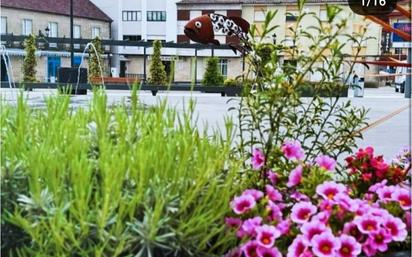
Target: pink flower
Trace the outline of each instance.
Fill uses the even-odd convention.
[[[282,195],[277,189],[274,189],[271,185],[267,185],[265,186],[266,192],[266,194],[270,200],[274,202],[278,201],[282,201],[283,200]]]
[[[267,177],[274,186],[277,183],[278,177],[277,173],[276,173],[271,170],[269,170],[266,174]]]
[[[265,157],[263,152],[259,149],[254,149],[252,155],[252,165],[253,169],[257,170],[263,167],[265,163]]]
[[[297,201],[308,201],[310,200],[308,196],[297,191],[294,192],[289,196],[293,199]]]
[[[299,202],[301,203],[297,203],[292,207],[291,212],[291,220],[295,222],[296,223],[302,224],[309,220],[312,215],[316,213],[317,209],[318,208],[311,203],[309,202]]]
[[[405,220],[408,232],[409,230],[410,232],[411,228],[412,222],[411,224],[412,217],[412,213],[410,212],[405,212]]]
[[[342,184],[331,181],[327,181],[322,184],[317,186],[316,191],[317,194],[321,196],[325,199],[333,200],[336,195],[338,194],[345,193],[347,190],[346,186],[345,186]]]
[[[344,234],[349,235],[353,237],[358,241],[362,241],[361,240],[363,236],[363,235],[359,230],[357,226],[354,222],[348,222],[344,224],[343,232]]]
[[[382,181],[371,186],[370,185],[369,191],[371,192],[375,192],[373,193],[377,192],[377,190],[383,187],[387,184],[387,180],[385,179],[386,180],[382,180]]]
[[[388,244],[391,240],[391,236],[387,231],[386,229],[380,229],[376,232],[372,233],[369,237],[367,241],[369,241],[371,246],[381,252],[383,252],[387,251],[388,247]]]
[[[318,221],[312,221],[310,222],[304,223],[300,229],[305,238],[309,241],[316,235],[321,234],[324,232],[331,232],[330,228],[326,227],[327,226],[323,223],[319,223]]]
[[[279,237],[281,235],[280,231],[273,226],[265,225],[262,226],[258,227],[257,226],[256,231],[257,234],[256,239],[257,243],[261,246],[266,248],[270,248],[274,245],[275,241],[275,239]]]
[[[282,216],[282,212],[280,206],[276,204],[269,200],[268,203],[267,210],[269,211],[268,216],[269,220],[272,221],[277,221],[281,220]]]
[[[340,249],[341,245],[340,241],[336,238],[329,232],[325,232],[319,235],[315,235],[311,241],[312,245],[312,250],[316,257],[331,257],[336,256],[336,252]]]
[[[263,197],[264,195],[264,193],[262,191],[254,189],[247,189],[241,194],[244,195],[249,195],[253,197],[256,201]]]
[[[225,223],[227,227],[232,228],[239,228],[241,226],[242,222],[242,220],[238,218],[228,217],[225,218]]]
[[[315,161],[318,166],[319,164],[319,167],[323,168],[329,171],[333,171],[335,168],[336,164],[336,160],[326,155],[321,155],[317,157],[316,157]]]
[[[400,206],[403,210],[407,210],[411,209],[411,192],[408,190],[404,188],[399,188],[397,189],[396,189],[392,196],[392,199],[397,202],[398,202]]]
[[[253,217],[255,218],[251,218],[244,221],[242,227],[241,225],[241,230],[245,235],[250,236],[256,236],[256,229],[260,226],[262,222],[262,218],[260,217]]]
[[[276,247],[274,248],[269,248],[259,247],[257,250],[257,256],[260,257],[282,257],[281,253],[280,252]]]
[[[281,235],[287,235],[289,233],[290,229],[290,227],[291,223],[289,219],[285,219],[287,220],[283,220],[276,225],[276,228],[280,231]]]
[[[298,166],[290,172],[288,181],[287,186],[288,187],[293,187],[300,184],[302,179],[303,167],[300,165]]]
[[[242,196],[235,197],[231,203],[231,207],[236,214],[243,214],[254,208],[256,204],[255,198],[253,196],[249,195],[240,195]]]
[[[354,237],[343,234],[339,237],[339,238],[341,245],[340,249],[338,250],[337,255],[339,257],[354,257],[358,256],[361,252],[361,246]]]
[[[259,245],[258,244],[256,241],[250,241],[245,244],[244,244],[242,248],[243,252],[246,257],[257,257],[257,250]]]
[[[336,204],[338,204],[340,208],[344,209],[345,210],[349,210],[354,206],[352,205],[356,204],[353,200],[353,199],[348,196],[349,195],[343,193],[339,193],[334,197]]]
[[[362,250],[365,254],[366,256],[371,257],[376,255],[377,251],[369,241],[368,239],[362,246]]]
[[[281,148],[282,151],[286,158],[290,160],[294,159],[299,160],[303,159],[305,157],[304,152],[302,148],[300,143],[298,141],[294,141],[290,140],[285,142],[284,143]]]
[[[236,248],[229,251],[229,252],[224,255],[224,257],[241,257],[242,253],[240,249],[238,248]]]
[[[392,195],[395,191],[395,187],[393,186],[384,186],[377,189],[376,192],[380,200],[384,202],[387,202],[392,200]]]
[[[393,240],[396,241],[401,242],[405,240],[408,234],[405,223],[403,223],[401,219],[396,217],[390,216],[384,220],[383,225],[390,233],[392,237]]]
[[[312,217],[312,221],[317,221],[317,222],[326,224],[328,222],[331,215],[331,212],[329,211],[322,211],[316,214]]]
[[[359,231],[365,234],[370,234],[378,231],[380,226],[382,222],[383,221],[379,218],[370,214],[366,214],[366,215],[356,217],[353,222],[356,224]]]
[[[301,235],[298,235],[291,244],[288,249],[287,257],[302,257],[305,252],[308,251],[309,242]]]

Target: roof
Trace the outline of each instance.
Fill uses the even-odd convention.
[[[49,13],[68,16],[70,15],[70,0],[1,0],[1,6],[6,7],[41,12]],[[89,0],[73,0],[73,8],[74,16],[77,17],[110,22],[113,20]]]
[[[272,5],[293,4],[297,4],[297,0],[182,0],[176,4],[265,4],[269,5],[274,4]],[[347,3],[347,0],[307,0],[306,3]]]

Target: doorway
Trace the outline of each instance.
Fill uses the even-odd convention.
[[[119,77],[126,77],[126,69],[127,71],[126,61],[120,61],[120,68]]]
[[[47,69],[48,73],[47,74],[47,78],[48,82],[54,83],[56,82],[58,69],[59,68],[61,67],[61,59],[60,57],[52,56],[50,57],[49,55],[47,62],[48,67]]]
[[[8,75],[5,61],[3,57],[1,57],[1,81],[9,81],[9,77]]]

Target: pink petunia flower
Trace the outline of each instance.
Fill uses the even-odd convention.
[[[392,199],[397,202],[398,202],[400,206],[403,210],[407,210],[411,209],[411,194],[410,190],[403,188],[397,188],[393,194],[392,195]]]
[[[318,185],[316,189],[316,193],[321,196],[325,199],[333,200],[336,195],[339,194],[347,192],[347,189],[345,185],[331,181],[327,181],[322,184]]]
[[[250,236],[256,236],[256,229],[260,226],[262,222],[262,218],[258,216],[258,217],[251,218],[244,221],[241,227],[241,229],[245,235]]]
[[[411,231],[411,229],[412,221],[411,223],[412,217],[412,213],[410,212],[405,212],[405,217],[404,217],[406,225],[408,231]]]
[[[266,185],[265,188],[266,194],[270,200],[274,202],[278,201],[282,201],[283,199],[282,195],[278,190],[274,188],[270,185]]]
[[[292,187],[296,186],[300,184],[302,179],[303,167],[300,165],[298,166],[290,172],[288,180],[287,187]]]
[[[277,173],[276,173],[271,170],[269,170],[266,174],[266,175],[270,182],[274,185],[277,183],[279,177]]]
[[[380,229],[376,232],[372,233],[369,237],[367,241],[369,241],[370,245],[375,249],[376,249],[381,252],[384,252],[388,250],[388,245],[391,241],[391,236],[386,229]]]
[[[284,142],[281,148],[282,151],[286,158],[290,160],[294,159],[298,160],[302,160],[305,157],[304,152],[302,148],[300,143],[297,141],[290,140],[285,142]]]
[[[363,235],[359,230],[357,226],[354,222],[348,222],[344,224],[344,227],[342,232],[347,235],[349,235],[353,237],[358,241],[362,241],[360,240],[364,237]]]
[[[335,168],[336,164],[336,160],[326,155],[318,155],[320,156],[316,157],[315,161],[318,166],[325,169],[329,171],[333,171]]]
[[[290,229],[291,223],[289,219],[284,219],[286,220],[283,220],[276,225],[276,228],[280,231],[281,235],[287,235],[289,233]]]
[[[231,250],[224,255],[224,257],[241,257],[242,253],[241,249],[237,248],[235,248]]]
[[[313,221],[305,223],[304,223],[300,229],[300,230],[305,238],[309,241],[316,235],[323,234],[321,233],[328,232],[332,233],[331,232],[330,228],[329,228],[323,223],[321,223],[317,221]]]
[[[325,224],[328,222],[330,217],[331,217],[332,213],[331,211],[322,211],[316,214],[312,217],[312,221],[314,221]]]
[[[293,241],[291,245],[289,246],[287,254],[287,257],[302,257],[305,252],[308,251],[308,247],[310,243],[301,235],[298,235]]]
[[[255,198],[253,196],[249,195],[240,195],[242,196],[235,197],[231,203],[231,207],[236,214],[243,214],[254,208],[256,204]]]
[[[401,242],[405,240],[408,234],[405,223],[403,223],[401,219],[396,217],[390,216],[384,220],[383,225],[390,233],[392,237],[392,240],[396,241]]]
[[[277,221],[281,220],[282,216],[282,212],[281,209],[278,204],[273,203],[270,199],[268,202],[267,209],[269,211],[268,216],[269,220],[272,221]]]
[[[353,222],[356,224],[359,231],[365,234],[370,234],[376,232],[378,232],[380,226],[382,222],[382,219],[378,217],[374,216],[370,214],[366,214],[366,215],[356,217]]]
[[[368,191],[375,193],[377,192],[377,190],[383,187],[387,184],[387,180],[385,179],[383,180],[382,181],[375,184],[369,187]]]
[[[263,197],[264,195],[264,193],[262,191],[254,189],[247,189],[241,194],[244,195],[249,195],[251,196],[257,201]]]
[[[253,169],[258,170],[264,166],[265,162],[265,157],[263,152],[259,149],[255,148],[252,153],[252,165]]]
[[[338,204],[340,208],[345,210],[349,210],[356,204],[350,196],[344,193],[338,193],[334,198],[336,204]]]
[[[329,232],[324,232],[323,234],[317,235],[314,236],[311,241],[313,254],[314,253],[316,257],[334,257],[341,246],[340,240],[333,236],[333,234]]]
[[[238,218],[230,217],[226,217],[225,219],[225,223],[227,227],[232,228],[239,228],[242,224],[242,220]]]
[[[313,203],[307,202],[299,202],[301,203],[297,203],[292,207],[291,212],[291,220],[296,223],[301,224],[305,223],[309,220],[311,216],[317,212],[317,207],[312,204]]]
[[[377,249],[373,247],[373,246],[369,240],[366,241],[366,242],[362,244],[362,250],[366,256],[371,257],[376,255],[377,251]]]
[[[248,257],[257,257],[257,250],[259,246],[257,242],[254,239],[253,241],[249,241],[243,245],[242,249],[245,256]]]
[[[339,237],[339,238],[341,245],[340,249],[337,252],[337,256],[340,257],[354,257],[358,256],[361,252],[361,246],[354,237],[343,234]]]
[[[282,257],[281,253],[280,252],[276,247],[272,248],[258,247],[257,252],[257,256],[260,257]]]
[[[279,230],[276,227],[268,225],[262,225],[264,226],[257,227],[256,230],[257,235],[256,238],[257,243],[262,247],[269,248],[270,248],[274,245],[276,238],[278,238],[281,234]]]
[[[386,202],[391,201],[392,199],[392,195],[395,191],[396,188],[393,186],[385,186],[378,188],[376,191],[376,193],[381,201]]]
[[[304,194],[297,191],[296,191],[291,194],[290,195],[291,198],[297,201],[308,201],[310,200],[308,196]]]

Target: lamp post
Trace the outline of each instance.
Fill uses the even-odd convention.
[[[49,37],[50,30],[47,26],[45,29],[46,37]]]
[[[74,35],[73,26],[73,0],[70,0],[70,52],[71,66],[73,69],[74,65],[74,46],[73,39]]]
[[[275,45],[276,45],[277,36],[275,32],[272,36],[274,46]]]

